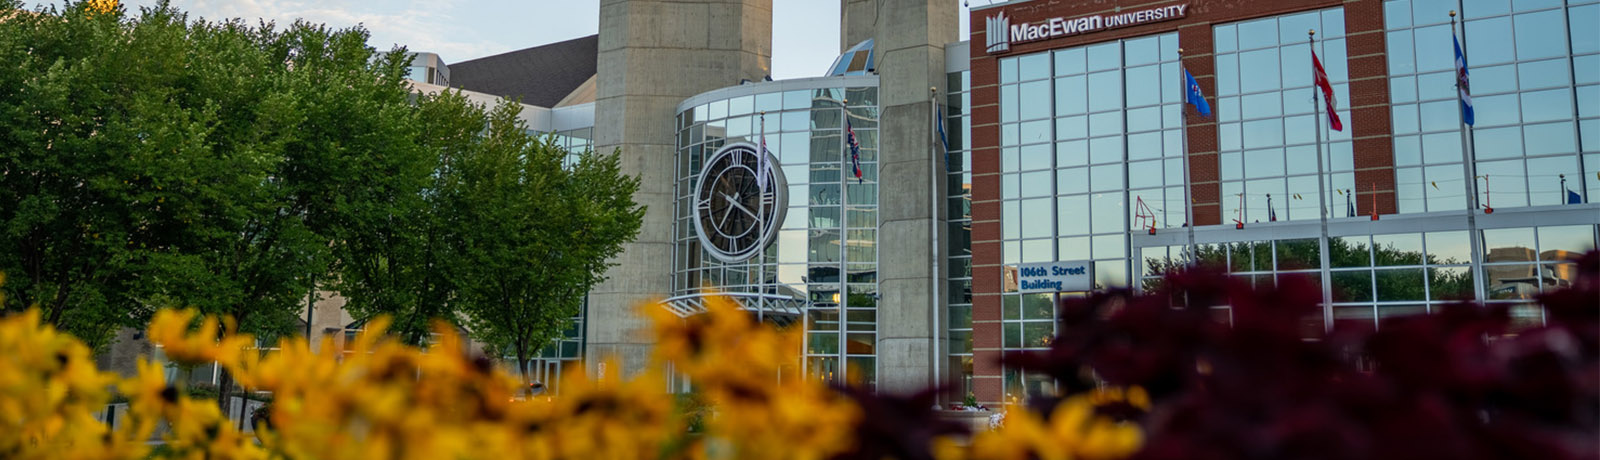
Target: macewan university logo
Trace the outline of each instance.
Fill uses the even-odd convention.
[[[1188,4],[1175,5],[1138,10],[1080,17],[1070,19],[1058,17],[1032,23],[1011,24],[1011,19],[1002,12],[986,18],[986,49],[989,54],[1009,53],[1011,45],[1051,39],[1183,18],[1187,13]]]
[[[1010,27],[1010,21],[1002,11],[996,15],[986,18],[986,31],[987,52],[992,54],[999,53],[1008,52],[1010,47],[1010,40],[1007,34]]]

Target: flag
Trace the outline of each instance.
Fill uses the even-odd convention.
[[[1458,95],[1460,100],[1461,108],[1462,122],[1470,126],[1474,125],[1475,120],[1475,116],[1470,93],[1469,76],[1466,61],[1460,45],[1459,39],[1453,34],[1455,61],[1458,84]]]
[[[1211,116],[1211,110],[1208,103],[1202,93],[1199,85],[1189,72],[1185,68],[1184,75],[1186,82],[1186,103],[1194,105],[1198,113],[1203,116]]]
[[[1336,103],[1334,94],[1324,68],[1317,57],[1314,51],[1312,51],[1314,82],[1315,86],[1321,90],[1326,106],[1331,129],[1338,131],[1342,131],[1343,127],[1342,123],[1336,112]]]
[[[1582,196],[1578,193],[1568,189],[1566,190],[1567,198],[1567,204],[1582,204],[1583,200]]]
[[[1275,209],[1272,205],[1272,200],[1269,194],[1267,197],[1267,204],[1269,215],[1269,222],[1275,222],[1277,219]]]
[[[859,144],[850,122],[846,119],[846,124],[847,142],[849,147],[854,175],[858,180],[858,184],[864,182],[859,160]]]
[[[939,137],[940,145],[943,150],[944,156],[944,162],[947,172],[951,170],[951,166],[949,154],[949,147],[944,124],[945,119],[942,113],[942,107],[936,107],[935,127]]]
[[[769,154],[765,140],[764,119],[764,113],[761,116],[761,130],[756,177],[758,189],[764,193],[766,189],[769,174],[768,155]]]

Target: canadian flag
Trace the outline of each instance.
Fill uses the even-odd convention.
[[[1343,125],[1336,111],[1335,97],[1334,93],[1323,66],[1313,50],[1312,52],[1314,79],[1314,84],[1322,92],[1326,106],[1328,116],[1331,129],[1338,131],[1342,131]]]

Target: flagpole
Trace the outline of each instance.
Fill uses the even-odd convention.
[[[848,330],[848,313],[845,306],[849,303],[848,294],[848,238],[849,198],[848,183],[849,175],[845,173],[845,168],[853,168],[854,163],[850,157],[854,134],[849,118],[848,99],[843,99],[841,103],[842,117],[845,121],[845,130],[841,138],[843,145],[840,170],[841,200],[839,204],[841,214],[839,222],[841,258],[838,265],[840,275],[836,285],[840,288],[839,297],[834,306],[838,316],[837,325],[838,329],[836,354],[837,358],[837,367],[840,377],[837,382],[848,382],[850,377],[847,340]]]
[[[1182,165],[1184,172],[1183,194],[1187,242],[1186,246],[1188,265],[1194,265],[1199,260],[1195,250],[1195,227],[1193,207],[1194,203],[1192,196],[1189,153],[1189,146],[1187,140],[1187,106],[1188,89],[1187,82],[1188,76],[1183,61],[1183,48],[1177,49],[1179,73],[1178,78],[1180,89],[1179,93],[1180,101],[1180,136],[1182,143]]]
[[[1328,199],[1325,192],[1327,178],[1324,172],[1321,109],[1322,101],[1317,100],[1318,86],[1316,68],[1313,67],[1312,103],[1314,110],[1313,124],[1315,136],[1320,231],[1319,246],[1319,255],[1322,303],[1325,331],[1331,331],[1333,320],[1332,310],[1329,237],[1328,214]],[[1308,44],[1311,54],[1315,59],[1315,30],[1311,28],[1308,32]]]
[[[1477,178],[1475,164],[1475,154],[1473,146],[1472,126],[1466,123],[1465,107],[1461,92],[1471,90],[1462,86],[1462,74],[1466,69],[1466,44],[1464,38],[1457,38],[1456,23],[1456,10],[1449,10],[1451,20],[1452,38],[1460,43],[1461,51],[1461,59],[1455,80],[1458,91],[1458,114],[1460,118],[1459,128],[1463,149],[1464,189],[1467,195],[1466,219],[1471,247],[1470,260],[1473,265],[1473,281],[1474,297],[1481,304],[1485,298],[1485,289],[1483,277],[1478,275],[1478,271],[1483,269],[1482,255],[1478,249],[1480,245],[1480,235],[1475,221],[1478,207],[1478,195],[1476,187]]]
[[[929,159],[930,169],[930,245],[933,262],[930,267],[932,299],[932,332],[931,336],[932,366],[933,377],[930,385],[938,392],[942,386],[941,362],[944,357],[940,351],[941,324],[940,319],[945,310],[942,306],[940,268],[943,262],[940,257],[939,218],[939,204],[944,198],[939,192],[938,184],[940,180],[936,150],[939,146],[937,128],[942,121],[938,109],[938,94],[937,87],[930,87],[930,116],[934,123],[930,128],[930,155]],[[882,172],[880,168],[880,185],[882,182]],[[940,395],[936,395],[936,405]]]
[[[760,118],[760,133],[761,139],[758,148],[758,167],[763,171],[757,171],[758,199],[758,231],[756,240],[758,245],[757,285],[758,293],[758,323],[764,324],[764,313],[766,304],[765,252],[768,241],[765,240],[765,204],[767,191],[765,168],[770,167],[766,160],[765,129],[764,116],[766,111],[762,111]],[[777,205],[774,198],[773,205]]]

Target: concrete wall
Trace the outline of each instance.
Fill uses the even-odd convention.
[[[880,288],[878,352],[878,381],[881,392],[898,393],[917,391],[932,385],[937,351],[935,340],[942,336],[935,328],[935,316],[943,317],[943,285],[936,290],[932,270],[942,265],[929,243],[938,236],[934,227],[944,212],[933,207],[943,205],[942,181],[933,181],[934,169],[942,160],[942,154],[934,149],[934,103],[929,89],[934,87],[941,97],[946,91],[944,45],[958,41],[958,2],[941,0],[842,0],[841,47],[848,47],[868,37],[875,39],[876,65],[880,78],[880,197],[879,270]]]
[[[772,0],[602,0],[600,8],[600,34],[595,129],[597,151],[621,150],[623,173],[642,177],[642,185],[634,200],[647,208],[644,224],[636,241],[627,245],[607,275],[609,279],[591,292],[585,355],[589,373],[595,376],[606,359],[613,359],[625,374],[641,370],[649,357],[650,339],[643,329],[649,326],[637,310],[643,303],[664,297],[670,289],[675,108],[685,98],[713,89],[737,85],[742,78],[758,82],[770,73]]]
[[[848,48],[869,38],[874,38],[876,31],[876,25],[879,18],[879,0],[840,0],[841,11],[840,48],[841,53]]]

